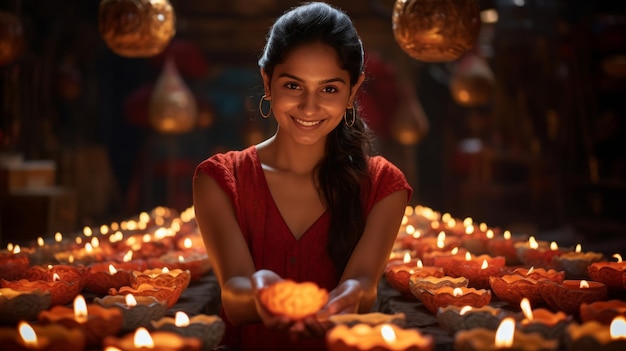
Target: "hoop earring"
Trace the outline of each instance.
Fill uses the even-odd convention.
[[[347,127],[350,128],[353,126],[356,120],[356,117],[354,107],[349,107],[351,108],[346,108],[346,110],[344,113],[344,122]],[[351,110],[350,115],[351,115],[351,119],[349,122],[348,119],[348,110]]]
[[[260,100],[259,103],[259,112],[264,119],[266,119],[270,116],[272,108],[271,105],[271,100],[267,100],[266,97],[266,95],[263,95]],[[268,113],[264,113],[262,107],[263,101],[269,101],[269,108],[267,112]]]

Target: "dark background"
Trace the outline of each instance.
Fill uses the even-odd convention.
[[[395,42],[391,22],[393,0],[327,1],[346,10],[356,24],[368,54],[368,80],[364,97],[365,114],[379,135],[378,150],[404,170],[415,191],[412,203],[511,230],[595,245],[601,250],[619,249],[625,226],[626,164],[624,134],[626,78],[624,59],[626,52],[626,6],[622,2],[581,0],[529,0],[524,2],[508,0],[479,1],[482,9],[498,9],[499,21],[482,37],[480,55],[494,74],[495,86],[488,103],[466,107],[454,101],[449,88],[460,62],[426,63],[410,59]],[[220,150],[243,148],[273,133],[273,124],[258,117],[256,109],[261,88],[256,61],[271,21],[299,1],[275,0],[241,0],[233,1],[171,0],[177,16],[177,34],[161,55],[144,59],[124,58],[110,51],[98,32],[98,0],[0,0],[0,10],[18,14],[25,28],[25,49],[18,59],[0,67],[0,152],[20,152],[26,160],[55,160],[57,185],[71,191],[75,212],[64,224],[51,224],[49,207],[42,216],[27,206],[18,213],[19,222],[45,222],[34,229],[3,225],[2,237],[15,240],[51,235],[58,230],[70,231],[132,216],[160,205],[183,210],[191,205],[191,177],[196,163]],[[194,130],[183,135],[165,136],[152,129],[148,121],[147,102],[166,57],[173,58],[183,79],[197,99],[200,120]],[[416,145],[401,145],[389,127],[400,112],[389,101],[397,97],[401,83],[407,83],[411,97],[422,109],[429,126]],[[4,197],[3,213],[13,205]],[[66,206],[50,200],[54,206]]]

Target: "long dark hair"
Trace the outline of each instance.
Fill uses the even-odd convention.
[[[365,227],[364,207],[362,203],[363,187],[369,187],[367,159],[372,150],[371,133],[358,114],[356,104],[353,109],[346,110],[348,123],[354,118],[354,124],[350,127],[345,123],[341,123],[328,135],[326,143],[326,156],[318,166],[318,188],[331,216],[328,245],[328,252],[340,275],[343,271],[349,258]],[[258,62],[259,66],[271,77],[275,66],[283,62],[287,54],[296,47],[309,43],[320,42],[336,49],[341,65],[350,74],[350,85],[354,86],[363,71],[364,57],[362,43],[350,18],[344,12],[325,3],[317,2],[310,2],[287,11],[276,21],[268,34],[265,48]]]

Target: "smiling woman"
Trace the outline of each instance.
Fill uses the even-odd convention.
[[[259,65],[265,94],[259,104],[263,117],[273,115],[278,124],[273,137],[245,149],[213,155],[199,164],[194,175],[194,205],[197,221],[222,292],[222,315],[228,327],[221,345],[228,348],[244,350],[326,350],[323,336],[329,327],[328,316],[340,313],[369,312],[376,298],[377,286],[397,233],[404,210],[412,191],[401,171],[383,157],[371,153],[371,134],[358,112],[354,98],[364,79],[361,41],[349,17],[342,11],[324,3],[313,2],[292,9],[284,13],[271,28]],[[260,301],[261,292],[286,280],[302,283],[313,283],[328,292],[328,302],[318,310],[299,319],[269,310]]]

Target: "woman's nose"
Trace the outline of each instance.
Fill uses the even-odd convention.
[[[302,111],[307,115],[311,115],[317,112],[319,105],[318,103],[316,94],[307,92],[302,95],[302,99],[300,103]]]

